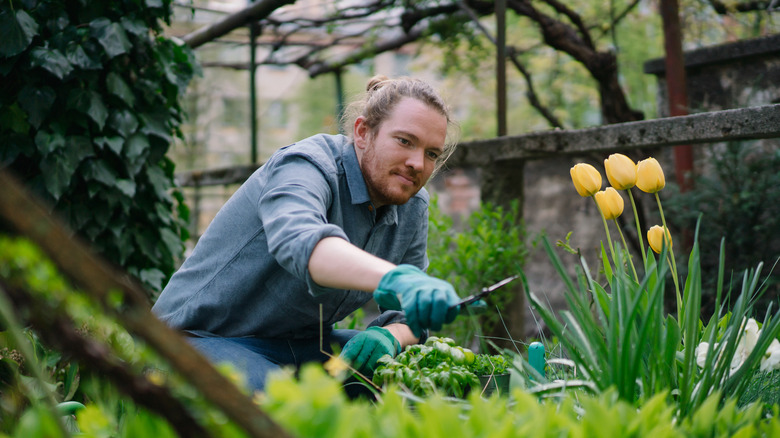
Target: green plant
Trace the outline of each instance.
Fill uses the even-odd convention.
[[[484,203],[469,216],[462,231],[455,230],[453,218],[446,215],[439,209],[437,197],[433,197],[430,209],[428,252],[430,263],[428,273],[451,282],[460,295],[466,296],[494,283],[521,272],[527,255],[524,229],[521,222],[518,202],[514,200],[508,208]],[[502,332],[499,315],[494,309],[502,309],[511,301],[516,298],[511,287],[505,287],[494,292],[486,299],[489,311],[479,317],[478,324],[469,318],[460,318],[445,328],[459,344],[470,345],[476,332],[490,334]]]
[[[743,436],[770,437],[780,431],[780,422],[776,415],[763,416],[760,404],[752,404],[740,409],[732,400],[721,405],[719,394],[713,394],[686,421],[674,421],[675,405],[666,392],[654,396],[638,407],[619,398],[612,390],[595,396],[580,394],[575,398],[564,394],[560,399],[538,398],[515,388],[510,397],[480,397],[477,391],[473,391],[466,400],[456,401],[441,394],[420,398],[395,390],[392,385],[372,403],[363,399],[349,400],[340,388],[340,382],[330,377],[314,364],[302,369],[297,380],[282,372],[272,377],[260,406],[274,419],[297,436],[336,437],[340,438],[370,436],[379,438],[386,437],[434,438],[460,436],[516,437],[521,436],[557,437],[561,436],[638,437],[722,437]]]
[[[152,291],[159,290],[183,252],[182,240],[188,238],[185,224],[188,212],[179,193],[172,190],[174,165],[165,155],[184,116],[178,101],[198,67],[188,47],[161,36],[161,21],[169,22],[171,12],[171,0],[90,2],[71,0],[8,0],[0,2],[0,26],[3,30],[0,47],[0,137],[4,139],[0,153],[0,164],[10,168],[83,238],[105,257],[138,278]]]
[[[386,355],[379,359],[378,366],[373,375],[373,382],[378,385],[386,385],[392,383],[403,386],[412,393],[421,396],[441,393],[456,397],[462,397],[472,389],[479,387],[479,381],[474,373],[470,370],[470,366],[475,362],[475,355],[471,350],[458,346],[451,338],[439,338],[431,335],[426,341],[424,345],[416,344],[407,346],[404,351],[394,357]]]
[[[504,374],[508,373],[512,366],[511,360],[507,358],[507,356],[498,354],[494,355],[486,354],[478,354],[475,361],[470,367],[472,372],[479,376],[483,376]]]
[[[715,291],[720,255],[718,251],[721,239],[725,237],[724,263],[730,268],[724,277],[726,297],[733,301],[739,291],[742,273],[762,262],[772,264],[780,253],[780,237],[776,232],[780,225],[780,174],[776,171],[780,166],[780,151],[777,147],[763,146],[747,142],[737,142],[706,149],[707,165],[690,190],[681,193],[675,185],[663,201],[668,207],[670,222],[675,228],[693,230],[701,213],[701,228],[699,236],[703,291],[703,311],[705,315],[713,314],[715,302]],[[777,305],[780,294],[780,271],[774,270],[766,276],[767,292],[756,301],[756,312],[764,313],[771,302]]]
[[[562,311],[560,322],[540,298],[531,293],[530,299],[575,365],[579,374],[592,383],[597,391],[605,392],[614,388],[621,399],[641,405],[658,394],[672,390],[668,394],[676,403],[676,416],[686,418],[709,403],[715,393],[720,400],[736,397],[744,392],[753,374],[766,359],[763,355],[780,333],[780,313],[766,314],[760,331],[748,329],[755,301],[766,285],[760,285],[761,265],[743,274],[741,291],[730,307],[723,302],[724,248],[722,243],[715,293],[715,314],[707,321],[700,321],[702,285],[697,227],[688,261],[687,276],[680,290],[676,279],[677,312],[669,315],[664,313],[663,300],[667,274],[677,275],[676,266],[668,245],[664,245],[658,260],[649,249],[644,259],[644,276],[638,276],[631,255],[609,241],[607,247],[602,244],[601,255],[606,284],[595,281],[585,261],[580,257],[576,284],[568,275],[561,261],[545,238],[543,245],[564,282],[568,310]],[[657,191],[663,188],[663,171],[658,168],[650,172],[653,180],[652,192],[661,206]],[[604,220],[607,237],[610,230]]]

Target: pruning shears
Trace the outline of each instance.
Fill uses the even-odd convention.
[[[490,286],[482,288],[480,291],[465,298],[455,305],[450,306],[450,309],[460,306],[460,314],[474,314],[483,313],[486,307],[477,305],[469,306],[496,290],[517,279],[520,275],[513,275],[502,280]]]

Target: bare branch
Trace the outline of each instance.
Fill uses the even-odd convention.
[[[709,0],[710,5],[711,5],[717,14],[724,15],[735,12],[740,13],[759,11],[773,11],[772,7],[773,1],[769,0],[758,0],[752,1],[731,3],[727,4],[718,0]]]
[[[527,89],[526,95],[530,103],[548,122],[553,127],[563,127],[561,123],[548,108],[541,103],[536,92],[530,73],[520,61],[517,56],[515,47],[508,47],[507,51],[507,55],[526,81]],[[496,40],[483,25],[479,22],[479,18],[471,8],[460,0],[459,5],[469,16],[475,24],[485,36],[490,41],[495,45],[497,44]]]
[[[241,26],[243,26],[254,20],[258,20],[267,17],[277,9],[285,5],[293,3],[296,0],[259,0],[250,6],[242,10],[230,15],[211,25],[204,27],[182,37],[183,41],[192,48],[195,48],[214,39],[224,35]]]
[[[253,404],[250,398],[239,391],[237,387],[221,374],[178,333],[163,323],[150,312],[147,295],[137,281],[101,259],[58,220],[47,213],[47,209],[39,203],[9,171],[0,168],[0,215],[19,232],[28,237],[47,253],[60,270],[103,306],[105,310],[117,318],[130,332],[139,336],[151,346],[206,397],[253,437],[285,437],[289,435]],[[121,306],[117,307],[108,296],[118,293],[122,300]]]

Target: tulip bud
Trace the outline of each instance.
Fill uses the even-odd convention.
[[[612,154],[604,161],[606,173],[609,183],[616,189],[621,190],[629,189],[635,185],[637,181],[637,166],[630,158],[622,154]]]
[[[661,190],[665,187],[665,179],[663,171],[659,163],[652,157],[640,161],[637,165],[637,175],[636,186],[641,190],[647,193],[655,193]]]
[[[661,254],[663,245],[664,233],[666,236],[666,243],[670,251],[673,245],[671,236],[668,229],[658,225],[655,225],[648,230],[647,235],[648,242],[655,253]]]
[[[622,214],[624,207],[624,200],[614,187],[608,187],[603,191],[597,192],[594,196],[594,198],[599,207],[604,218],[608,220],[614,219]]]
[[[602,177],[596,168],[589,164],[585,163],[579,163],[570,169],[571,178],[578,193],[584,197],[589,197],[594,195],[601,189],[602,181]]]

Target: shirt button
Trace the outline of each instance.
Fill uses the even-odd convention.
[[[369,211],[372,212],[374,211],[374,207],[371,205],[369,205],[368,208]]]

